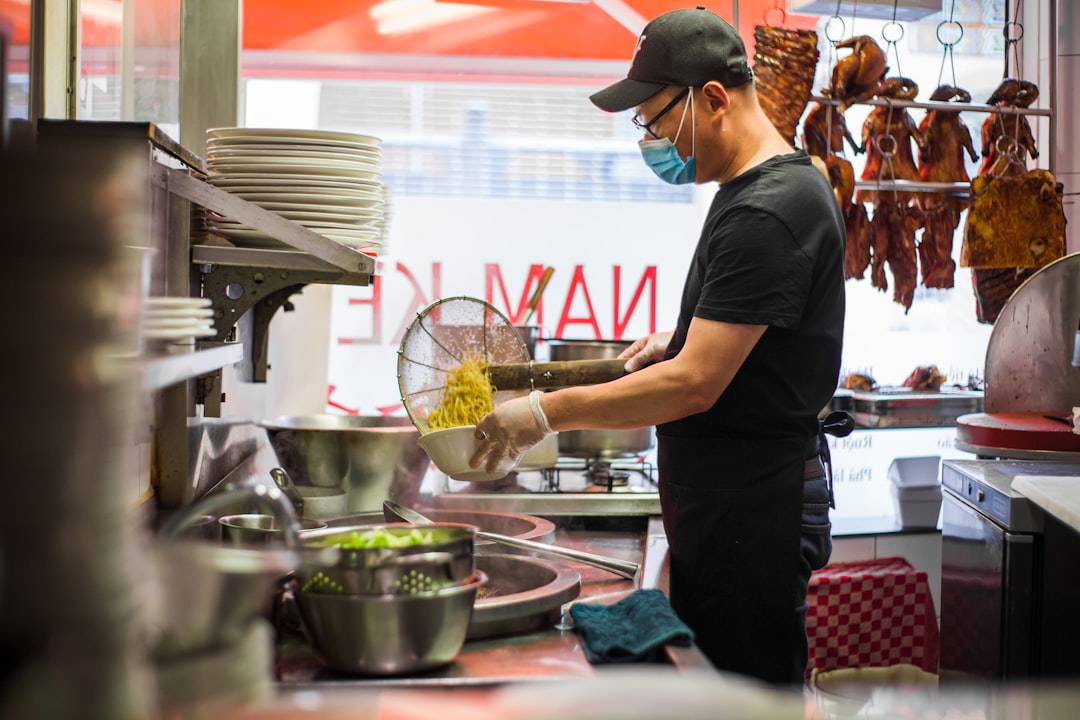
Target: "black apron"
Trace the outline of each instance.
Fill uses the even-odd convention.
[[[805,603],[804,561],[801,550],[804,480],[807,452],[805,441],[747,440],[678,437],[658,435],[659,490],[663,521],[669,544],[671,603],[678,616],[694,630],[696,643],[716,668],[755,677],[774,684],[801,685],[806,667],[805,605],[799,606],[800,595]]]

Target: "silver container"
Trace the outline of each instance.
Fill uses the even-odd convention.
[[[296,568],[298,561],[297,552],[277,548],[255,549],[231,547],[200,541],[178,540],[156,541],[152,547],[153,581],[149,586],[149,609],[152,653],[157,660],[216,650],[231,646],[249,633],[254,620],[264,615],[272,602],[272,591],[282,577]]]
[[[248,514],[230,515],[219,517],[216,521],[220,528],[220,536],[227,544],[240,545],[266,545],[274,542],[283,543],[280,525],[272,514]],[[301,518],[299,522],[302,530],[324,528],[328,526],[325,522],[308,518]]]
[[[348,673],[385,676],[419,672],[448,664],[458,655],[465,640],[478,590],[489,579],[482,571],[476,571],[466,583],[426,593],[373,595],[340,595],[296,592],[296,599],[302,619],[320,660],[333,669]]]
[[[611,459],[640,455],[654,446],[654,430],[651,426],[629,430],[577,430],[558,433],[559,453],[564,456],[592,459]],[[563,361],[617,358],[620,353],[633,343],[626,341],[552,340],[547,342],[551,361]]]
[[[407,417],[328,415],[286,416],[259,423],[266,430],[279,462],[297,486],[309,485],[344,489],[348,493],[347,512],[381,511],[383,501],[388,498],[408,506],[419,500],[419,486],[430,464],[427,454],[417,443],[419,432]]]

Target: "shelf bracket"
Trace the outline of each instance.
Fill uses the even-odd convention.
[[[267,373],[267,352],[270,321],[277,310],[286,305],[290,296],[301,291],[306,284],[325,282],[326,274],[318,271],[310,271],[217,265],[202,265],[201,270],[202,276],[203,296],[211,299],[214,311],[213,326],[217,333],[214,341],[241,341],[244,347],[244,358],[240,366],[241,379],[250,382],[265,382]],[[234,328],[238,328],[238,337],[233,337]]]

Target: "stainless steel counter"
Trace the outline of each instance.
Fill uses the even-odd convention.
[[[321,665],[302,635],[287,631],[279,633],[275,669],[279,686],[286,692],[306,689],[420,687],[449,688],[486,687],[515,682],[590,677],[596,672],[585,657],[575,631],[563,623],[539,632],[468,641],[455,661],[446,667],[427,673],[393,678],[353,676],[330,670]],[[592,529],[580,520],[560,521],[552,544],[642,563],[642,568],[636,583],[594,567],[567,561],[581,576],[581,593],[575,601],[614,602],[637,588],[667,588],[667,545],[658,518],[640,520],[642,529]],[[668,658],[672,665],[682,668],[711,669],[709,663],[696,648],[670,648]]]

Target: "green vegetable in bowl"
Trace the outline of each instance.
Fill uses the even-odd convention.
[[[385,529],[373,529],[360,532],[354,531],[343,539],[336,539],[331,543],[345,549],[363,549],[385,547],[403,547],[430,544],[434,542],[432,531],[413,528],[406,533],[393,531]]]

